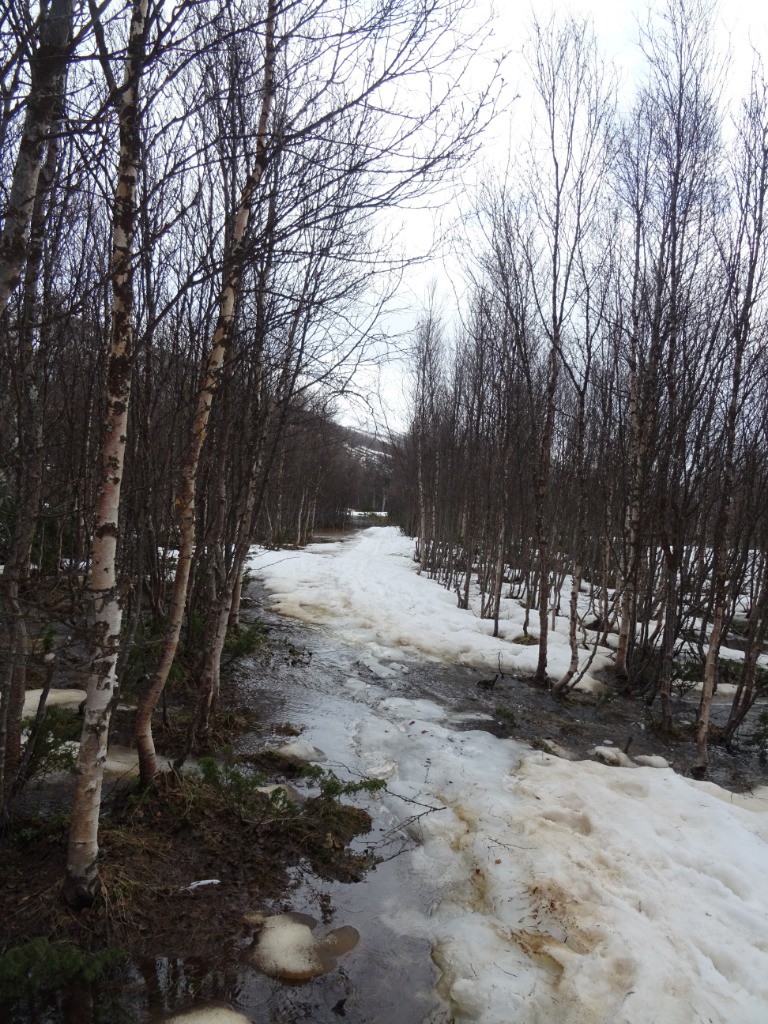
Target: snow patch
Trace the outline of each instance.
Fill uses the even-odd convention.
[[[440,898],[428,914],[394,902],[387,924],[398,932],[429,937],[441,975],[440,988],[455,1018],[493,1024],[596,1024],[694,1024],[763,1024],[768,1004],[768,788],[739,795],[674,774],[661,757],[638,758],[631,773],[593,761],[569,761],[484,732],[457,730],[449,712],[431,702],[388,695],[384,678],[347,715],[314,725],[315,737],[337,759],[350,735],[360,763],[393,770],[381,799],[385,809],[420,844],[409,856],[409,870],[439,888]],[[389,528],[366,531],[348,543],[276,557],[273,552],[255,554],[251,566],[264,575],[276,609],[327,625],[380,662],[393,659],[388,647],[494,672],[534,671],[537,651],[490,636],[492,625],[457,607],[453,596],[414,571],[411,542]],[[550,672],[555,677],[567,667],[570,651],[563,637],[551,644]],[[520,636],[523,610],[505,601],[502,624],[508,637]],[[599,651],[591,670],[593,677],[612,655]],[[310,948],[307,932],[295,931],[299,949]],[[614,746],[602,745],[606,757],[627,756]],[[342,683],[348,709],[354,694]]]
[[[87,698],[86,690],[71,688],[51,688],[46,699],[46,706],[57,706],[65,709],[76,710],[82,702]],[[42,692],[42,688],[26,690],[23,711],[23,717],[32,717],[36,714]]]
[[[327,756],[323,751],[316,747],[307,740],[299,738],[274,749],[272,752],[286,759],[310,763],[313,762],[323,762],[327,761]]]
[[[617,748],[612,746],[602,745],[596,747],[589,751],[589,755],[606,765],[616,767],[635,767],[634,761],[626,754]]]
[[[226,1007],[203,1007],[165,1019],[164,1024],[251,1024],[251,1019]]]
[[[671,768],[670,763],[663,757],[659,755],[637,755],[634,759],[637,764],[643,766],[662,769]]]
[[[284,980],[305,981],[329,972],[334,968],[338,957],[352,950],[359,942],[359,933],[351,926],[343,926],[318,939],[312,934],[318,922],[306,915],[289,913],[267,917],[264,921],[251,956],[252,963],[264,974]]]
[[[130,778],[139,776],[139,761],[137,749],[119,745],[109,745],[104,770],[105,776],[116,776]],[[158,768],[162,771],[168,770],[171,766],[171,758],[158,757]],[[185,767],[191,767],[192,763],[188,761]]]

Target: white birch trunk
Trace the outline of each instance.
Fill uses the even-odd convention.
[[[133,274],[132,257],[139,155],[139,137],[137,119],[139,81],[142,69],[148,0],[135,0],[132,12],[124,85],[115,100],[120,118],[120,148],[117,186],[115,193],[112,264],[112,333],[107,375],[107,404],[100,457],[101,467],[87,590],[93,614],[91,629],[91,662],[84,721],[76,770],[76,782],[71,813],[64,896],[73,907],[91,904],[101,888],[98,870],[98,823],[110,717],[116,693],[116,669],[122,618],[122,607],[116,572],[119,504],[127,433],[133,350]]]
[[[45,144],[58,108],[62,82],[69,59],[73,17],[73,0],[52,0],[41,28],[39,44],[30,61],[30,87],[25,118],[10,189],[0,241],[0,315],[4,312],[11,295],[19,282],[26,254],[27,237],[45,153]]]

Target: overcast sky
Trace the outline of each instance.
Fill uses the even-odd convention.
[[[466,187],[438,213],[426,210],[395,214],[395,220],[402,224],[404,246],[411,252],[426,244],[432,232],[450,232],[470,206],[474,182],[493,173],[503,174],[508,155],[529,135],[531,101],[527,72],[521,53],[534,13],[544,22],[552,11],[563,13],[569,11],[591,17],[604,59],[615,66],[621,79],[623,100],[630,103],[636,78],[643,73],[644,59],[638,45],[639,25],[647,23],[649,4],[635,0],[575,0],[571,4],[555,3],[477,0],[478,26],[494,24],[490,42],[494,57],[502,56],[509,110],[500,116],[486,136],[476,165],[466,172]],[[725,53],[730,52],[730,67],[726,82],[727,99],[734,107],[747,90],[754,49],[768,62],[768,4],[763,0],[740,0],[715,6],[716,45]],[[447,254],[409,271],[398,292],[399,312],[388,327],[393,334],[409,333],[433,290],[449,324],[455,320],[455,290],[461,287],[461,264],[465,254],[460,243],[447,243]],[[406,383],[402,362],[392,358],[376,377],[361,375],[358,383],[376,405],[380,390],[387,414],[377,413],[377,419],[386,420],[391,428],[401,431],[406,425]],[[360,410],[340,408],[342,421],[371,427],[370,415]],[[489,64],[481,58],[478,64],[478,77],[488,73]],[[665,0],[658,0],[650,9],[662,9]]]

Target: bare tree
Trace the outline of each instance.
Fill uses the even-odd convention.
[[[753,335],[754,313],[762,288],[766,270],[765,236],[766,200],[768,192],[768,121],[766,117],[767,85],[754,71],[750,95],[738,126],[738,146],[730,169],[736,205],[735,235],[725,254],[725,273],[729,288],[728,321],[730,372],[730,389],[722,432],[722,479],[712,541],[714,563],[712,568],[713,616],[705,667],[697,733],[697,759],[694,769],[699,776],[706,772],[708,760],[707,744],[712,701],[727,605],[731,510],[735,480],[735,460],[738,420],[744,398],[745,363]],[[754,673],[756,662],[751,650],[745,658],[745,671],[742,677],[740,700],[744,698],[745,689],[750,695],[754,692]]]
[[[77,761],[75,793],[71,811],[65,889],[66,900],[75,907],[92,903],[101,887],[98,869],[98,824],[109,724],[117,686],[117,659],[120,645],[123,595],[117,576],[118,517],[127,435],[134,338],[133,242],[135,229],[137,180],[139,172],[139,85],[144,64],[149,0],[133,0],[124,75],[119,88],[113,80],[108,55],[104,52],[103,63],[120,126],[120,146],[115,193],[111,276],[112,292],[112,315],[110,351],[107,372],[107,398],[100,458],[100,477],[92,545],[88,592],[93,611],[91,667],[80,748]]]
[[[530,269],[533,298],[541,327],[549,346],[541,433],[536,471],[535,533],[538,563],[539,656],[535,678],[542,685],[546,680],[548,623],[550,592],[550,536],[548,506],[558,384],[562,362],[565,356],[565,336],[572,321],[578,293],[577,258],[586,245],[600,203],[614,104],[614,87],[597,54],[595,39],[586,23],[570,19],[562,23],[535,24],[528,60],[541,115],[542,155],[532,151],[532,188],[529,199],[533,222],[522,253]]]
[[[253,202],[267,164],[269,120],[275,91],[275,39],[278,4],[270,0],[264,27],[264,59],[261,107],[257,132],[254,163],[247,176],[234,215],[234,222],[227,248],[218,303],[218,318],[206,362],[203,381],[198,393],[191,433],[184,458],[181,489],[177,498],[180,526],[180,543],[170,611],[166,624],[162,652],[153,677],[143,696],[137,713],[135,731],[142,781],[149,782],[157,772],[157,762],[151,730],[152,714],[162,692],[175,657],[186,604],[189,578],[195,542],[195,507],[198,466],[211,412],[213,397],[219,386],[224,362],[231,344],[236,308],[243,271],[246,237]]]
[[[37,44],[30,56],[30,78],[25,117],[17,152],[0,239],[0,315],[5,309],[11,294],[19,282],[26,252],[26,244],[41,170],[45,160],[46,144],[60,104],[67,65],[71,54],[74,6],[74,0],[51,0],[50,4],[40,9]]]

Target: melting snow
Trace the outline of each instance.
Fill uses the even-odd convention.
[[[306,915],[293,913],[265,917],[251,957],[255,966],[267,975],[285,980],[305,981],[329,972],[336,966],[337,958],[353,949],[359,941],[359,933],[351,926],[343,926],[330,932],[324,937],[316,938],[313,933],[318,921]]]
[[[249,1018],[228,1008],[222,1007],[207,1007],[197,1009],[165,1019],[164,1024],[251,1024]]]
[[[659,756],[634,760],[606,745],[600,753],[632,767],[570,761],[480,732],[457,730],[451,714],[431,702],[387,696],[388,675],[379,672],[379,684],[362,692],[360,680],[339,680],[346,699],[365,696],[354,704],[354,753],[376,776],[388,778],[385,805],[421,843],[411,857],[412,870],[441,883],[441,900],[429,916],[394,902],[387,924],[405,934],[427,935],[442,976],[439,987],[457,1019],[520,1024],[761,1024],[768,1019],[768,788],[737,796],[715,786],[677,776]],[[323,545],[293,554],[257,553],[251,566],[264,577],[277,609],[302,619],[327,623],[394,675],[403,656],[421,654],[451,662],[517,671],[534,669],[536,650],[489,636],[490,624],[457,607],[453,596],[414,572],[411,543],[392,527],[367,531],[347,544]],[[313,737],[334,757],[340,754],[339,723],[320,724]],[[551,647],[553,675],[567,664],[566,638],[554,636]],[[517,613],[508,601],[505,637],[518,634]],[[426,804],[440,810],[418,817]]]
[[[316,762],[325,762],[327,758],[324,752],[307,741],[303,739],[296,739],[277,748],[272,752],[287,759],[309,763]]]
[[[58,706],[64,709],[72,709],[76,710],[85,699],[87,695],[85,690],[72,688],[51,688],[46,699],[46,706]],[[36,714],[42,692],[42,688],[26,690],[23,712],[23,717],[31,717]]]

